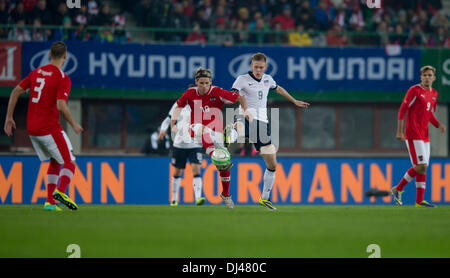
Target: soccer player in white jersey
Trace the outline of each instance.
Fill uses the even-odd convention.
[[[267,57],[262,53],[257,53],[252,56],[251,71],[246,74],[238,76],[232,86],[232,90],[238,91],[240,95],[244,97],[247,103],[247,113],[251,113],[254,120],[250,122],[244,117],[240,117],[236,124],[240,138],[243,134],[242,130],[245,130],[245,138],[250,140],[261,154],[266,164],[266,169],[263,177],[264,185],[262,195],[259,201],[261,205],[272,210],[276,209],[270,201],[270,195],[275,179],[275,172],[277,163],[276,158],[276,147],[271,143],[269,122],[267,116],[267,98],[269,90],[273,90],[287,99],[298,107],[307,108],[309,103],[297,100],[290,95],[285,89],[278,85],[270,75],[264,73],[267,68]],[[243,114],[241,107],[239,107],[239,113]],[[254,134],[257,138],[252,138]],[[231,130],[227,127],[227,131]]]
[[[201,173],[202,151],[202,142],[195,142],[195,138],[192,138],[189,133],[189,128],[191,120],[190,118],[191,110],[189,105],[186,105],[181,111],[176,123],[177,130],[173,136],[172,163],[175,169],[172,179],[172,196],[170,206],[178,206],[178,198],[182,174],[188,158],[190,163],[194,177],[193,180],[194,194],[196,202],[196,205],[202,205],[205,203],[205,199],[202,195],[202,182]],[[161,140],[166,134],[171,120],[172,114],[177,105],[174,103],[166,118],[161,125],[159,136]]]

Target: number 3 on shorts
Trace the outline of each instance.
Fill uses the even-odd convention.
[[[42,90],[45,84],[45,79],[43,78],[37,78],[36,81],[37,82],[39,83],[39,87],[34,87],[34,89],[38,94],[38,96],[34,98],[32,98],[32,102],[34,103],[38,103],[42,93]]]

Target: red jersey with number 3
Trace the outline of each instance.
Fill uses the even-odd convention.
[[[30,96],[27,115],[27,130],[29,135],[36,136],[44,136],[62,130],[59,120],[59,112],[56,105],[58,98],[67,101],[70,92],[71,80],[64,72],[54,65],[49,64],[38,68],[31,72],[25,79],[20,82],[19,86],[25,90],[30,89]]]
[[[406,112],[405,135],[405,139],[416,140],[422,140],[429,143],[429,138],[428,125],[431,121],[433,125],[437,127],[438,123],[433,113],[434,113],[436,109],[438,93],[433,88],[429,89],[425,89],[422,85],[418,84],[411,87],[407,92],[398,113],[398,119],[403,121]]]
[[[222,88],[211,85],[209,91],[203,95],[199,94],[196,86],[185,91],[185,93],[177,100],[177,104],[179,107],[183,107],[187,104],[189,104],[191,108],[191,124],[198,123],[202,124],[202,125],[211,127],[214,131],[222,132],[222,130],[217,130],[213,127],[222,127],[223,124],[221,114],[221,109],[225,103],[235,103],[239,95],[238,93],[222,89]]]

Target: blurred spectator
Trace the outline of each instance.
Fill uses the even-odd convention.
[[[427,40],[422,31],[421,27],[419,23],[417,23],[413,25],[413,26],[406,41],[405,46],[415,47],[419,47],[427,44]]]
[[[364,28],[366,24],[361,10],[360,3],[358,2],[356,2],[353,7],[350,15],[349,22],[350,27],[351,25],[352,30],[355,30],[359,28],[357,27],[361,27]]]
[[[112,26],[113,22],[113,15],[111,14],[110,7],[108,4],[104,4],[101,9],[100,13],[95,17],[94,25],[101,26]]]
[[[29,41],[31,40],[31,36],[29,31],[25,28],[25,21],[24,19],[20,19],[16,22],[16,26],[12,29],[10,31],[8,37],[9,40],[22,41]]]
[[[50,12],[47,8],[46,4],[46,0],[38,0],[38,1],[35,7],[31,12],[31,20],[33,20],[38,17],[43,25],[51,25],[53,21],[52,20],[52,16]]]
[[[134,13],[136,17],[137,25],[137,26],[146,27],[155,27],[157,26],[157,22],[156,20],[157,16],[154,11],[153,7],[149,0],[142,0],[135,6]]]
[[[213,13],[214,8],[211,0],[202,0],[200,3],[201,6],[204,10],[204,19],[208,21],[209,21]]]
[[[344,5],[343,4],[339,4],[341,5],[336,6],[336,16],[334,20],[334,24],[337,24],[344,28],[346,28],[347,27],[349,15],[348,15]]]
[[[95,16],[99,13],[98,6],[97,2],[94,0],[89,0],[88,3],[88,13],[93,16]]]
[[[57,9],[57,13],[52,15],[53,21],[52,20],[52,25],[63,25],[63,20],[67,15],[68,17],[68,9],[66,3],[60,2]]]
[[[200,28],[205,30],[210,28],[209,21],[205,19],[205,13],[204,9],[201,8],[197,10],[193,19],[193,20],[199,24]]]
[[[256,11],[254,14],[252,19],[249,24],[249,29],[251,29],[251,30],[255,28],[256,23],[259,19],[263,19],[262,13],[260,11]]]
[[[55,30],[53,36],[53,40],[60,41],[75,40],[77,39],[75,30],[72,29],[72,21],[70,17],[66,16],[63,20],[63,24],[61,28]]]
[[[35,18],[33,22],[33,28],[31,32],[31,40],[34,41],[43,41],[47,40],[47,35],[45,31],[41,28],[41,23],[39,18]]]
[[[298,18],[296,22],[298,26],[300,24],[304,26],[305,30],[309,32],[311,32],[315,31],[316,27],[316,23],[315,16],[313,12],[309,7],[309,3],[308,1],[304,1],[303,3],[302,1],[302,7],[299,11]]]
[[[192,31],[187,37],[185,41],[186,43],[191,44],[205,44],[206,42],[206,36],[200,31],[200,27],[199,23],[195,22],[194,22],[193,26]]]
[[[0,0],[0,24],[8,24],[9,16],[8,9],[7,11],[6,1],[4,0]],[[0,28],[0,39],[6,39],[8,36],[8,32],[7,28]]]
[[[11,23],[16,24],[20,20],[25,20],[25,14],[24,5],[22,2],[18,2],[15,7],[11,13],[10,17]]]
[[[26,13],[30,12],[34,9],[37,4],[38,0],[24,0],[20,2],[23,2],[24,10]]]
[[[9,17],[9,13],[7,9],[6,2],[6,0],[0,0],[0,24],[7,24],[8,22]]]
[[[181,3],[176,3],[174,6],[174,13],[172,17],[170,19],[168,28],[169,27],[175,29],[186,29],[190,27],[189,24],[189,20],[183,13],[183,7]],[[182,32],[172,33],[172,32],[168,34],[171,36],[170,41],[178,42],[182,42],[185,40],[186,34],[187,33]]]
[[[291,8],[289,4],[286,4],[283,9],[281,14],[277,14],[272,20],[272,25],[275,25],[276,23],[280,23],[281,25],[282,30],[291,30],[295,28],[295,23],[291,15]]]
[[[289,42],[290,45],[301,46],[311,46],[312,44],[312,40],[308,33],[304,31],[304,26],[300,24],[297,26],[295,31],[288,34]]]
[[[189,19],[193,19],[192,18],[194,14],[194,6],[192,0],[183,0],[182,2],[183,10],[183,14],[189,18]]]
[[[396,20],[396,25],[401,25],[403,30],[406,32],[410,31],[409,30],[409,24],[407,18],[406,11],[404,10],[400,10],[398,14],[397,21]]]
[[[431,26],[432,26],[437,29],[437,28],[442,27],[446,28],[448,30],[450,26],[449,27],[449,22],[447,17],[444,11],[439,11],[433,17],[430,22]]]
[[[288,41],[286,34],[282,28],[282,26],[280,22],[275,22],[275,24],[271,33],[270,32],[269,39],[270,43],[277,45],[282,45],[287,43]]]
[[[226,30],[226,22],[224,18],[218,18],[216,24],[215,23],[217,31],[211,33],[209,37],[209,42],[213,44],[226,46],[230,46],[234,44],[234,40],[232,34]]]
[[[378,25],[377,29],[378,39],[377,45],[384,46],[388,44],[389,44],[389,34],[388,27],[386,22],[380,22]]]
[[[249,32],[248,24],[245,24],[243,21],[239,20],[236,25],[233,35],[234,41],[238,43],[239,44],[243,44],[248,43],[249,36]]]
[[[86,4],[81,3],[83,4],[80,7],[80,9],[77,9],[75,14],[74,17],[74,23],[79,26],[80,25],[86,25],[90,22]]]
[[[328,31],[326,35],[327,43],[328,46],[344,46],[348,44],[348,40],[347,35],[343,33],[342,29],[342,25],[336,24]]]
[[[395,26],[395,30],[393,34],[390,37],[390,43],[402,46],[404,46],[406,41],[407,37],[404,32],[403,28],[401,24],[399,24]]]
[[[173,13],[173,4],[171,0],[160,0],[153,2],[156,6],[158,22],[157,26],[160,27],[167,27],[168,25],[169,20]]]
[[[253,44],[265,44],[269,43],[269,39],[267,31],[269,31],[267,26],[265,25],[264,20],[263,18],[258,18],[260,19],[257,19],[254,27],[249,35],[248,43]]]
[[[328,3],[324,0],[320,0],[318,7],[315,10],[315,17],[316,23],[317,23],[320,30],[327,30],[330,26],[332,22],[334,19],[334,13],[332,9],[328,7]]]
[[[210,26],[213,28],[217,28],[217,22],[220,20],[227,21],[227,17],[225,13],[225,7],[221,5],[217,6],[214,13],[210,18],[210,22],[209,26]]]

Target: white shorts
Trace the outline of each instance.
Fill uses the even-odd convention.
[[[40,136],[30,136],[31,141],[34,148],[38,156],[41,161],[46,161],[52,158],[60,164],[64,164],[66,162],[75,161],[75,157],[73,153],[73,149],[68,137],[64,131],[60,131],[48,135]]]
[[[408,150],[411,161],[413,165],[422,164],[429,164],[430,152],[430,142],[425,142],[422,140],[405,140],[406,145]]]

